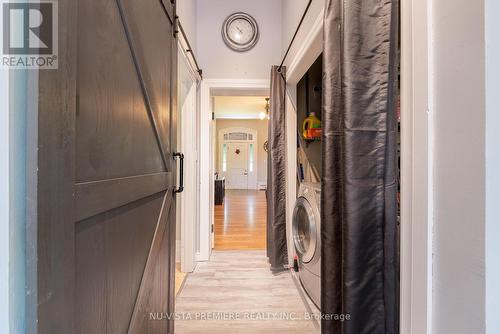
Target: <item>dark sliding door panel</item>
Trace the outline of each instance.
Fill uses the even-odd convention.
[[[150,312],[173,312],[175,251],[175,194],[176,166],[173,158],[176,142],[176,68],[175,7],[170,1],[152,0],[59,0],[60,55],[58,71],[39,72],[38,156],[39,172],[37,183],[38,216],[35,229],[27,231],[38,244],[33,254],[38,257],[37,269],[30,272],[38,306],[29,317],[29,331],[43,334],[92,333],[173,333],[173,321],[150,321]]]

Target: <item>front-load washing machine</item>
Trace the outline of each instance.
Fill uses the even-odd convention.
[[[298,273],[302,286],[316,306],[320,309],[321,261],[321,226],[320,215],[321,187],[321,183],[302,183],[299,188],[298,196],[293,213],[292,230],[293,240],[298,258],[298,265],[299,269]]]

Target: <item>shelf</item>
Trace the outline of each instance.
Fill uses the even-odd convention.
[[[303,139],[306,143],[319,142],[321,141],[321,137],[317,137],[319,138],[315,138]]]

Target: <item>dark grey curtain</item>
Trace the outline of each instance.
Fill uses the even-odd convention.
[[[366,334],[398,333],[398,296],[396,212],[397,170],[396,143],[397,127],[395,115],[395,103],[397,84],[397,47],[398,9],[396,0],[327,0],[324,27],[324,72],[322,125],[323,129],[323,165],[321,213],[322,217],[322,261],[321,304],[322,312],[328,314],[350,314],[350,320],[345,322],[322,320],[322,333],[355,334]]]
[[[286,147],[285,106],[285,93],[286,85],[285,81],[286,69],[282,67],[280,73],[277,66],[273,66],[271,70],[270,115],[268,134],[268,163],[267,186],[267,253],[272,271],[282,271],[288,263],[286,231]]]

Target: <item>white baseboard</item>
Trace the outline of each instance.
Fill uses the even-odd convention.
[[[176,240],[176,245],[175,249],[176,255],[175,254],[176,262],[176,263],[180,263],[181,261],[181,240]]]
[[[196,261],[199,262],[204,262],[210,260],[205,256],[204,256],[199,252],[197,252],[195,256]]]

